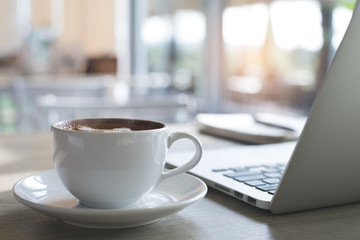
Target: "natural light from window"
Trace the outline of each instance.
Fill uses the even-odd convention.
[[[205,19],[204,15],[199,12],[195,11],[187,10],[181,10],[175,14],[174,19],[174,25],[175,29],[174,34],[176,41],[181,44],[188,45],[195,45],[199,44],[203,42],[206,34],[205,29]]]
[[[320,3],[315,1],[276,1],[270,5],[270,15],[275,42],[278,47],[283,50],[292,50],[299,48],[310,51],[316,51],[320,50],[323,44],[322,27],[322,19],[320,7]]]
[[[332,21],[333,27],[333,36],[331,42],[333,49],[337,49],[340,44],[342,40],[348,25],[351,19],[352,15],[352,11],[349,9],[343,6],[339,6],[334,9],[333,14],[333,23]]]
[[[246,46],[259,48],[263,46],[266,37],[268,25],[268,10],[266,4],[255,4],[251,5],[246,5],[238,7],[230,7],[226,9],[223,14],[223,35],[224,41],[229,47],[234,46],[232,47]]]
[[[163,16],[153,16],[148,18],[143,25],[142,30],[142,37],[146,43],[152,45],[165,43],[170,41],[172,32],[171,20],[171,16],[170,15],[167,15]]]
[[[204,40],[206,32],[205,31],[205,18],[203,14],[199,12],[191,10],[180,10],[174,14],[174,16],[169,15],[157,16],[152,16],[147,19],[144,24],[142,28],[142,35],[144,42],[150,45],[162,44],[170,41],[173,36],[175,40],[178,44],[187,45],[196,45],[202,43]]]

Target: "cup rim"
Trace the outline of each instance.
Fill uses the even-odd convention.
[[[64,120],[53,123],[50,127],[51,130],[55,130],[67,132],[86,134],[120,134],[129,133],[150,132],[168,129],[167,125],[161,122],[157,121],[141,119],[123,118],[81,118],[79,119],[74,119]],[[143,123],[147,123],[154,127],[149,129],[136,130],[129,132],[114,132],[108,131],[104,132],[90,131],[76,131],[69,129],[64,128],[63,126],[66,125],[70,125],[70,123],[76,121],[76,122],[95,121],[106,121],[108,122],[121,121],[129,123],[134,122]]]

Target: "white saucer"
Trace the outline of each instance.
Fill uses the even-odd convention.
[[[164,217],[177,212],[189,205],[203,198],[207,191],[207,187],[203,181],[193,176],[186,174],[181,174],[165,180],[147,195],[136,205],[125,209],[99,209],[87,208],[78,204],[78,200],[66,190],[60,181],[55,170],[51,170],[32,175],[21,180],[16,183],[13,188],[13,192],[14,198],[23,204],[40,212],[49,216],[57,218],[67,223],[78,226],[93,228],[123,228],[134,227],[152,223]]]

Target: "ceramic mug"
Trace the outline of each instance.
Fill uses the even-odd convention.
[[[57,172],[62,182],[69,192],[79,199],[80,203],[88,207],[97,208],[126,208],[138,202],[142,196],[150,191],[163,180],[170,177],[187,171],[195,167],[202,157],[202,146],[198,139],[189,133],[177,132],[170,134],[167,126],[163,123],[145,120],[127,119],[111,119],[99,118],[97,119],[80,119],[57,122],[51,126],[51,131],[53,158]],[[189,139],[195,144],[195,154],[186,164],[171,170],[164,170],[166,154],[171,145],[179,139]]]

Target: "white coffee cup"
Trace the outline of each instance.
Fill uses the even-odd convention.
[[[138,202],[142,196],[150,191],[158,184],[166,178],[188,171],[200,161],[202,154],[201,144],[197,138],[189,133],[177,132],[170,134],[167,126],[163,123],[145,120],[125,119],[100,119],[81,119],[58,122],[51,126],[51,134],[53,150],[53,158],[57,172],[62,182],[69,192],[79,199],[80,203],[88,207],[97,208],[126,208]],[[186,164],[171,170],[164,170],[165,158],[168,150],[175,141],[183,138],[191,140],[196,148],[194,156]]]

